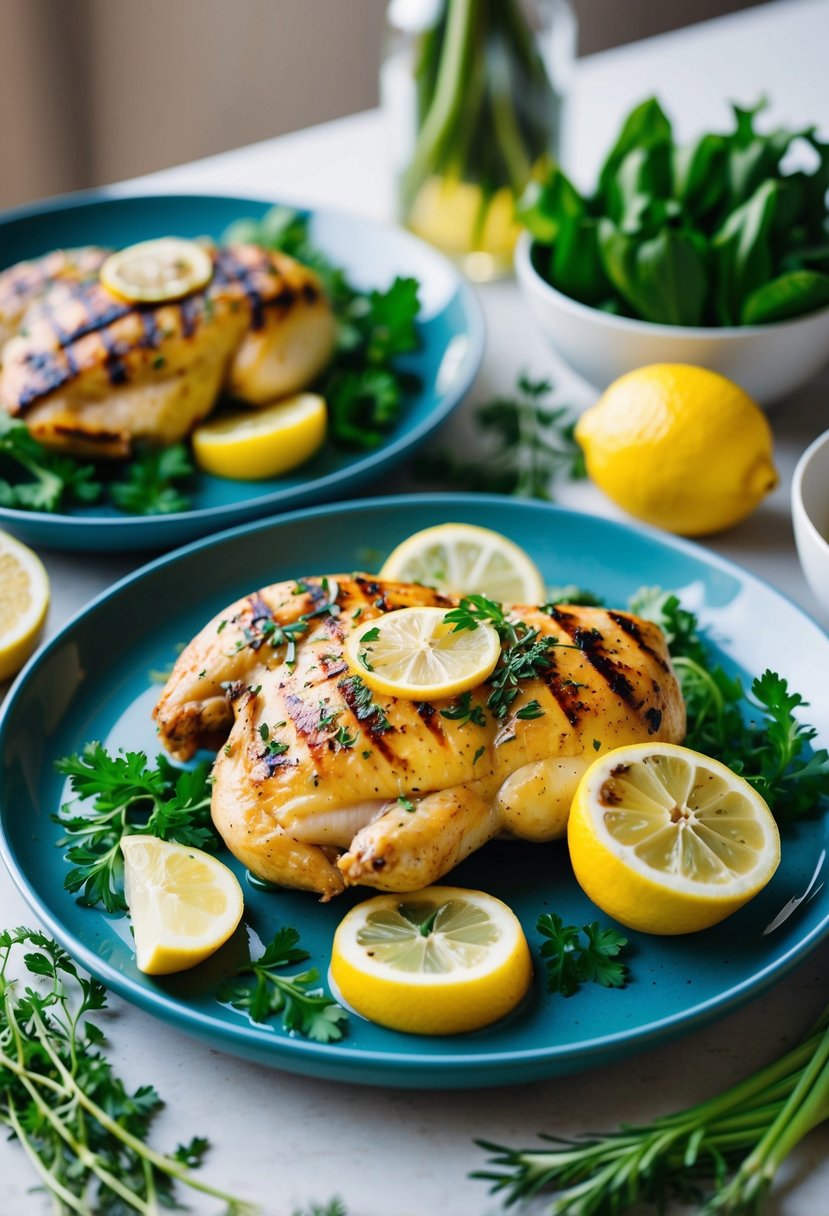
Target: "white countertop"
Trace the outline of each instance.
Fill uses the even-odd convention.
[[[829,942],[768,993],[711,1027],[613,1066],[571,1078],[500,1090],[440,1093],[369,1089],[315,1081],[257,1068],[186,1037],[115,998],[107,1029],[127,1082],[156,1084],[169,1106],[157,1124],[156,1144],[168,1147],[199,1132],[215,1145],[201,1174],[261,1204],[268,1216],[288,1216],[294,1207],[340,1194],[352,1216],[479,1216],[496,1210],[483,1185],[466,1177],[484,1162],[473,1137],[529,1146],[539,1130],[566,1136],[642,1120],[711,1095],[788,1048],[829,999]],[[766,93],[774,102],[769,121],[817,124],[829,136],[829,94],[825,82],[829,42],[829,0],[782,1],[593,57],[578,64],[571,128],[571,161],[576,178],[590,178],[628,105],[657,91],[682,135],[728,122],[727,99],[748,103]],[[372,111],[142,179],[141,188],[247,194],[339,207],[389,219],[391,204],[381,117]],[[787,498],[795,461],[808,442],[829,424],[826,375],[777,408],[772,419],[782,484],[748,522],[706,543],[770,581],[813,614],[820,615],[797,566]],[[513,387],[518,370],[550,375],[566,399],[582,405],[590,395],[549,353],[533,333],[514,282],[504,282],[480,290],[488,325],[488,351],[473,394],[447,427],[446,436],[467,436],[469,404]],[[93,595],[139,564],[140,555],[96,557],[48,552],[43,555],[54,586],[48,633],[53,633]],[[829,1127],[823,1127],[795,1151],[768,1207],[769,1216],[821,1216],[829,1210]],[[30,1190],[35,1179],[18,1146],[0,1142],[0,1216],[47,1213],[48,1201]],[[562,486],[560,502],[621,519],[592,485]],[[32,922],[33,917],[5,875],[0,875],[0,926]],[[398,475],[393,483],[378,481],[375,492],[404,488]],[[195,1212],[216,1212],[215,1204],[195,1205]]]

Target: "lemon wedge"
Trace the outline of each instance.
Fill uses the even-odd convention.
[[[602,910],[630,928],[654,934],[691,933],[712,926],[739,909],[768,883],[781,860],[778,827],[764,799],[744,780],[716,760],[672,743],[646,743],[617,748],[596,760],[584,774],[573,801],[568,826],[568,841],[574,874],[587,895]]]
[[[132,303],[159,303],[180,298],[204,287],[213,276],[213,262],[207,250],[197,242],[173,237],[163,237],[134,244],[112,254],[104,261],[100,271],[100,280],[108,290],[122,299]]]
[[[528,990],[532,969],[530,953],[519,920],[503,902],[483,892],[436,885],[411,895],[381,895],[359,904],[348,913],[336,930],[332,947],[331,978],[343,1000],[361,1015],[384,1026],[414,1034],[443,1035],[473,1031],[498,1020],[514,1008]]]
[[[49,607],[50,589],[48,576],[42,563],[34,552],[4,532],[0,531],[0,681],[8,679],[18,671],[36,646]]]
[[[429,700],[450,697],[479,685],[492,673],[499,659],[501,648],[499,636],[490,624],[481,622],[476,629],[454,632],[452,624],[446,622],[446,610],[442,608],[419,606],[396,610],[354,629],[347,640],[343,653],[350,667],[375,691],[410,700]]]
[[[526,552],[502,534],[480,526],[460,523],[447,523],[425,529],[408,537],[389,555],[380,572],[383,579],[420,583],[454,595],[483,594],[501,603],[539,604],[545,600],[545,583],[540,571]]]
[[[133,925],[138,969],[147,974],[157,975],[168,974],[192,968],[214,953],[235,931],[243,912],[243,896],[240,884],[230,869],[214,857],[198,849],[169,842],[147,835],[124,836],[120,842],[124,860],[125,894]]]
[[[217,476],[238,480],[258,480],[277,476],[305,462],[320,448],[325,438],[327,423],[327,412],[324,398],[312,393],[301,393],[263,408],[229,413],[211,420],[197,428],[192,434],[193,453],[200,468]]]

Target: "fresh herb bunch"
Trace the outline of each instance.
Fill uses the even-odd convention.
[[[105,1034],[91,1016],[106,1009],[106,989],[96,981],[82,976],[67,953],[44,934],[23,927],[0,932],[0,1122],[20,1143],[59,1214],[126,1216],[129,1212],[158,1216],[164,1210],[184,1210],[175,1191],[177,1183],[223,1202],[225,1216],[254,1216],[259,1208],[199,1180],[191,1171],[200,1164],[210,1144],[198,1136],[166,1156],[145,1144],[154,1119],[163,1104],[156,1091],[146,1084],[130,1094],[105,1055]]]
[[[25,422],[10,417],[4,410],[0,410],[0,506],[43,512],[53,512],[70,503],[87,504],[97,501],[102,493],[102,485],[96,478],[96,470],[92,465],[82,464],[70,457],[49,450],[31,435]]]
[[[152,767],[144,752],[126,752],[112,756],[99,742],[90,742],[79,752],[56,761],[57,771],[68,777],[76,801],[64,804],[54,818],[64,828],[69,846],[64,857],[73,867],[64,879],[66,890],[79,894],[79,902],[92,907],[101,902],[108,912],[127,910],[123,890],[123,859],[119,843],[125,834],[146,834],[209,851],[217,851],[221,843],[210,818],[211,782],[209,761],[188,770],[177,769],[161,754]]]
[[[218,1000],[248,1014],[253,1021],[260,1023],[277,1014],[281,1014],[283,1028],[322,1043],[337,1041],[344,1037],[347,1012],[318,986],[319,972],[314,968],[292,975],[279,974],[283,968],[307,961],[310,957],[307,951],[298,947],[299,935],[295,928],[287,927],[279,930],[260,956],[241,967],[234,978],[224,982],[216,993]]]
[[[108,481],[95,466],[50,450],[32,436],[25,422],[10,417],[0,409],[0,506],[43,512],[55,512],[73,503],[83,505],[99,501],[105,493],[119,509],[132,514],[164,514],[188,509],[190,501],[174,484],[191,478],[193,471],[188,450],[182,443],[158,451],[140,450],[132,459],[117,467],[120,478]]]
[[[686,706],[688,727],[685,745],[719,760],[746,779],[759,792],[780,821],[791,820],[813,812],[823,799],[829,798],[829,752],[824,748],[808,750],[817,733],[814,727],[799,723],[795,712],[807,705],[800,694],[789,691],[787,680],[768,669],[752,680],[748,695],[739,677],[728,674],[716,660],[694,613],[682,608],[677,596],[658,588],[643,588],[630,602],[631,610],[657,623],[664,630]]]
[[[495,719],[501,720],[506,717],[521,692],[523,684],[550,669],[554,662],[552,651],[557,648],[574,648],[569,644],[560,642],[557,638],[545,635],[519,618],[513,616],[500,604],[483,595],[475,594],[461,598],[458,606],[445,614],[445,622],[453,626],[453,632],[477,629],[480,622],[490,623],[496,630],[503,645],[498,664],[487,682],[491,689],[486,704]],[[540,717],[544,712],[536,702],[531,702],[525,709],[524,717]]]
[[[541,946],[541,954],[546,966],[548,991],[566,996],[574,995],[584,983],[593,982],[605,987],[616,988],[626,986],[628,970],[618,957],[627,944],[627,938],[612,928],[602,928],[597,921],[583,926],[566,925],[558,914],[551,913],[540,916],[535,927],[544,939]]]
[[[662,1117],[645,1126],[623,1126],[614,1133],[572,1141],[553,1136],[541,1137],[550,1147],[513,1149],[485,1141],[477,1142],[491,1155],[488,1169],[472,1176],[486,1180],[511,1204],[551,1189],[550,1216],[617,1216],[644,1201],[663,1211],[673,1198],[693,1205],[699,1216],[755,1216],[777,1170],[796,1144],[829,1116],[829,1006],[806,1039],[793,1051],[716,1097],[673,1115]]]
[[[602,168],[594,194],[584,197],[555,164],[543,181],[532,181],[519,207],[519,217],[535,239],[533,259],[538,271],[563,293],[583,303],[626,316],[669,325],[752,325],[790,319],[829,304],[829,238],[826,195],[829,187],[829,144],[819,141],[814,128],[757,131],[756,119],[766,103],[747,109],[734,105],[734,129],[726,134],[705,133],[689,146],[675,145],[671,123],[655,98],[642,102],[628,115]],[[789,171],[787,154],[797,143],[807,144],[818,165],[814,172]]]
[[[372,449],[380,445],[400,418],[406,393],[417,383],[411,374],[398,368],[396,360],[419,349],[420,342],[416,322],[420,307],[418,298],[419,284],[415,279],[397,277],[386,291],[362,291],[349,281],[344,270],[334,265],[314,244],[310,237],[308,216],[285,207],[274,207],[259,220],[241,219],[229,227],[222,238],[223,243],[250,243],[288,254],[316,271],[329,297],[339,327],[334,358],[317,387],[329,406],[329,434],[334,443],[347,448]]]
[[[485,449],[476,460],[459,460],[446,449],[435,449],[419,457],[414,470],[420,479],[471,491],[504,494],[552,501],[552,486],[560,476],[574,481],[586,477],[583,452],[574,439],[575,418],[569,407],[553,405],[548,399],[554,389],[547,379],[533,380],[523,373],[518,379],[514,395],[498,397],[478,407],[473,416],[475,424],[484,438]]]

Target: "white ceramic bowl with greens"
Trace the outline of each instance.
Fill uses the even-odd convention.
[[[808,382],[829,359],[829,307],[793,319],[753,326],[725,327],[688,327],[658,324],[617,316],[583,304],[563,294],[543,278],[533,262],[533,240],[526,231],[519,238],[515,262],[518,280],[540,332],[570,367],[600,391],[620,376],[638,367],[656,363],[688,363],[709,368],[740,384],[760,405],[769,406]]]
[[[826,617],[829,621],[829,429],[816,439],[801,456],[795,471],[792,488],[792,514],[795,537],[800,562],[806,578]]]

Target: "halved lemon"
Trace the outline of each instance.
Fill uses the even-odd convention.
[[[0,681],[8,679],[20,669],[35,647],[47,613],[50,596],[50,584],[45,568],[34,552],[4,532],[0,531]]]
[[[499,636],[490,624],[482,621],[476,629],[454,632],[452,624],[446,622],[447,609],[423,606],[399,609],[361,625],[352,631],[346,642],[344,654],[349,666],[375,691],[406,699],[425,700],[446,698],[478,686],[492,673],[499,659],[501,648]]]
[[[198,849],[166,841],[147,835],[124,836],[120,843],[124,859],[125,894],[133,925],[138,970],[148,974],[168,974],[192,968],[214,953],[235,931],[243,912],[243,897],[240,884],[230,869],[214,857]]]
[[[180,298],[204,287],[213,276],[213,262],[207,250],[197,242],[173,237],[164,237],[134,244],[112,254],[104,262],[100,271],[100,281],[112,293],[129,302],[140,303],[157,303]]]
[[[776,823],[764,799],[744,780],[720,762],[684,747],[667,743],[645,743],[618,748],[595,760],[582,778],[573,802],[568,823],[568,843],[575,876],[592,902],[629,928],[655,934],[681,934],[709,928],[740,908],[769,882],[780,861],[780,840]]]
[[[325,438],[327,423],[326,403],[322,397],[311,393],[300,393],[266,407],[229,413],[213,419],[196,428],[192,436],[193,451],[198,465],[206,471],[221,477],[239,480],[258,480],[277,476],[305,462],[320,448]]]
[[[411,535],[393,550],[380,571],[380,578],[420,583],[457,596],[479,593],[502,603],[540,604],[545,600],[545,582],[536,565],[524,550],[500,533],[483,527],[461,523],[448,523],[428,528]]]
[[[531,956],[518,918],[503,902],[484,892],[436,885],[408,895],[381,895],[359,904],[348,913],[336,930],[332,947],[331,978],[345,1002],[369,1020],[394,1029],[417,1034],[455,1034],[476,1030],[497,1020],[512,1010],[527,992],[532,974]]]

